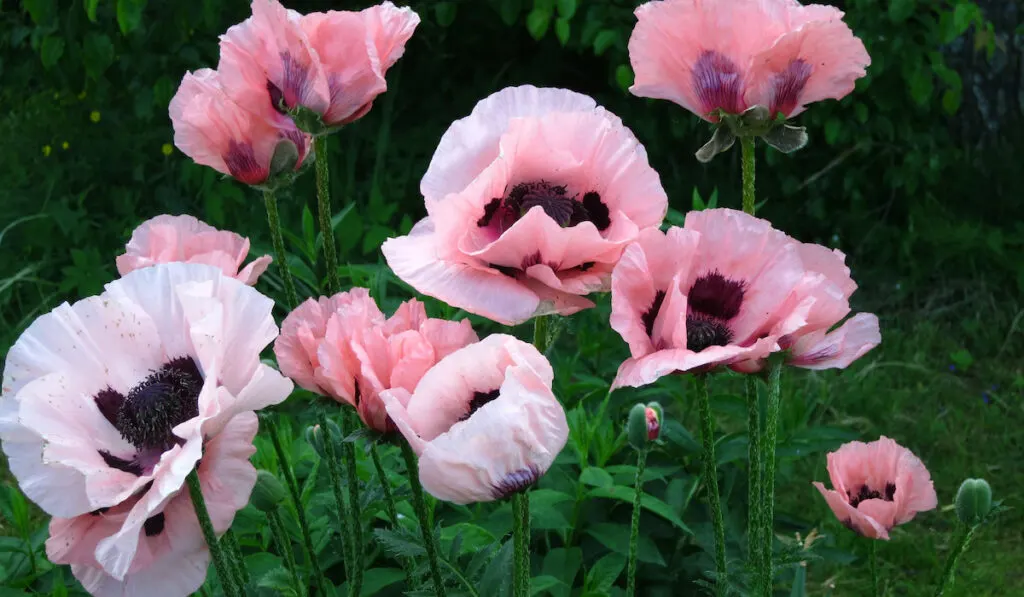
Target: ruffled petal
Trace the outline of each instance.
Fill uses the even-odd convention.
[[[811,369],[846,368],[881,342],[878,317],[872,314],[861,313],[854,316],[837,329],[827,333],[823,330],[800,337],[791,347],[789,363],[795,366]]]

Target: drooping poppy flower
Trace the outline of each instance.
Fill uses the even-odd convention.
[[[833,489],[827,490],[821,482],[813,483],[840,521],[852,530],[868,538],[889,540],[889,530],[895,526],[910,521],[917,513],[934,509],[937,505],[937,496],[929,473],[923,462],[910,451],[883,435],[873,443],[849,442],[827,456],[829,475]]]
[[[271,262],[271,256],[261,256],[243,268],[242,264],[249,252],[249,240],[233,232],[219,230],[189,215],[164,215],[154,217],[142,223],[134,230],[124,253],[115,258],[119,274],[125,275],[132,271],[161,263],[181,262],[206,264],[219,268],[224,275],[234,277],[247,284],[254,285]]]
[[[355,407],[365,425],[382,433],[395,432],[379,394],[386,389],[399,388],[412,392],[427,370],[448,354],[478,339],[467,319],[457,322],[427,317],[423,303],[415,300],[404,302],[390,318],[385,318],[365,288],[356,288],[329,298],[310,299],[290,314],[282,324],[282,334],[275,343],[275,352],[282,370],[301,386]]]
[[[712,114],[721,109],[725,114],[738,115],[755,106],[766,107],[770,118],[795,116],[804,110],[807,104],[829,98],[840,99],[853,91],[855,79],[865,76],[870,59],[863,44],[843,21],[843,12],[834,7],[814,4],[803,6],[796,0],[655,0],[639,6],[635,11],[638,21],[629,40],[630,61],[636,76],[631,91],[634,95],[673,101],[705,120],[718,121]]]
[[[168,109],[175,132],[174,141],[176,146],[197,163],[208,166],[250,185],[261,185],[273,176],[299,170],[308,152],[310,141],[308,136],[297,129],[290,119],[276,112],[269,104],[240,105],[230,98],[222,85],[224,78],[222,74],[210,69],[201,69],[193,73],[186,73]]]
[[[103,294],[60,306],[34,321],[7,354],[0,405],[0,439],[12,472],[24,493],[55,519],[48,551],[54,559],[75,565],[76,575],[98,595],[163,595],[165,589],[148,583],[161,581],[190,592],[203,584],[208,557],[183,483],[202,457],[200,472],[211,492],[205,497],[219,531],[228,527],[235,511],[246,504],[256,473],[247,460],[256,423],[253,411],[285,400],[293,383],[259,361],[260,352],[278,333],[271,314],[272,301],[245,284],[208,265],[170,263],[137,270],[107,285]],[[160,579],[168,569],[176,571],[174,580]]]
[[[498,334],[453,352],[428,371],[411,394],[404,387],[383,391],[382,397],[388,413],[419,458],[419,477],[424,489],[439,499],[460,504],[491,501],[528,488],[546,472],[567,441],[568,428],[564,410],[551,391],[553,372],[549,363],[533,346],[510,336]]]
[[[534,316],[553,313],[570,314],[593,305],[584,295],[608,289],[611,270],[625,247],[643,230],[659,226],[667,210],[667,197],[639,142],[620,120],[586,96],[566,90],[525,86],[505,89],[481,101],[467,118],[454,122],[442,138],[421,184],[428,216],[416,224],[408,236],[390,239],[381,248],[393,272],[420,292],[504,324],[520,323]]]
[[[816,368],[845,366],[878,343],[877,320],[872,317],[851,320],[840,331],[824,334],[849,312],[848,296],[856,288],[847,272],[841,276],[842,260],[822,268],[823,255],[813,246],[804,245],[773,228],[768,222],[735,210],[715,209],[688,213],[684,228],[673,227],[666,233],[647,231],[627,249],[612,275],[612,326],[629,345],[632,357],[621,365],[612,387],[646,385],[669,373],[709,369],[725,365],[745,372],[759,370],[770,353],[792,348],[791,364]],[[874,334],[863,332],[862,325],[874,322]]]

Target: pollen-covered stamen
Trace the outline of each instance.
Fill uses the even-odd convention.
[[[503,232],[524,216],[533,208],[539,206],[550,218],[563,227],[572,227],[589,220],[600,230],[605,230],[610,224],[609,211],[597,192],[586,192],[581,200],[574,195],[569,195],[566,186],[541,181],[530,183],[521,183],[512,187],[504,198],[494,198],[484,206],[484,212],[476,222],[479,227],[494,225],[499,232]]]
[[[117,424],[117,416],[125,397],[120,393],[108,387],[97,394],[94,398],[94,400],[101,414],[116,428]]]
[[[857,494],[847,492],[850,505],[856,508],[861,502],[871,499],[880,499],[890,502],[894,501],[894,497],[896,490],[895,484],[888,482],[883,491],[875,490],[871,489],[867,484],[862,484]]]
[[[540,471],[535,467],[531,466],[528,468],[513,471],[497,483],[494,487],[494,493],[496,500],[510,496],[515,493],[523,491],[535,483],[539,479]]]
[[[699,352],[711,346],[726,346],[732,340],[732,333],[724,323],[713,318],[703,317],[699,315],[688,315],[686,319],[687,349],[695,352]]]
[[[704,51],[697,60],[692,70],[691,81],[696,94],[701,102],[700,108],[704,115],[719,109],[729,114],[737,114],[741,112],[740,105],[741,78],[739,70],[735,63],[723,54],[713,51]]]
[[[730,280],[716,270],[705,274],[697,278],[687,294],[689,308],[695,312],[725,321],[733,318],[738,314],[745,294],[744,284],[739,281]]]
[[[171,432],[176,425],[198,416],[198,397],[204,381],[193,360],[188,357],[181,357],[166,364],[153,373],[129,392],[118,413],[116,426],[125,439],[141,450],[147,449],[166,450],[179,440]]]
[[[803,90],[813,70],[812,66],[802,59],[798,58],[791,61],[783,71],[773,75],[770,105],[770,110],[773,116],[778,113],[788,115],[795,109],[799,102],[799,95]]]
[[[469,403],[467,412],[463,416],[459,418],[459,421],[464,421],[471,417],[474,413],[486,404],[498,398],[500,393],[500,389],[495,389],[488,392],[475,392]]]
[[[641,316],[641,320],[644,324],[647,335],[653,339],[653,330],[656,319],[666,295],[666,291],[657,291],[652,304],[646,312]]]

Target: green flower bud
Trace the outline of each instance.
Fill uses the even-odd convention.
[[[627,435],[629,443],[637,450],[645,449],[651,441],[656,440],[660,434],[662,415],[662,408],[656,401],[646,405],[639,403],[632,408],[629,414],[627,426]]]
[[[320,425],[316,424],[307,428],[305,432],[305,439],[314,449],[320,457],[325,459],[328,457],[324,443],[326,435]],[[334,451],[335,455],[339,455],[343,438],[339,427],[333,420],[327,419],[327,425],[330,436],[334,442]]]
[[[980,523],[987,515],[991,509],[992,503],[992,493],[989,484],[983,479],[967,479],[961,485],[956,495],[955,506],[958,517],[962,522],[968,525],[974,525]]]
[[[274,475],[267,471],[263,470],[259,470],[257,474],[257,479],[250,500],[251,504],[256,508],[264,512],[270,512],[276,510],[279,505],[283,502],[286,496],[286,491],[281,483]]]

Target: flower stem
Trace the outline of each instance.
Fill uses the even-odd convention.
[[[279,551],[284,559],[286,567],[290,573],[298,595],[301,597],[305,594],[305,588],[299,576],[298,569],[295,561],[290,539],[286,531],[279,514],[275,511],[271,511],[267,513],[269,526],[274,540],[277,545]]]
[[[741,137],[742,161],[743,211],[748,214],[754,215],[755,209],[755,138],[748,136]]]
[[[191,499],[205,540],[211,553],[215,568],[225,593],[229,597],[242,597],[242,594],[235,582],[228,558],[224,552],[215,532],[205,503],[197,470],[193,469],[187,477],[187,482]]]
[[[286,454],[281,443],[276,426],[272,418],[268,416],[264,420],[282,472],[289,490],[296,513],[305,549],[312,567],[316,585],[320,595],[326,595],[325,583],[322,571],[319,564],[301,498],[301,494]]]
[[[541,354],[545,353],[548,347],[548,335],[549,321],[548,316],[540,316],[534,318],[534,337],[533,341],[534,345]]]
[[[513,572],[513,597],[531,597],[530,542],[530,516],[529,493],[525,490],[512,495],[512,505],[514,521],[513,534],[514,549]]]
[[[284,285],[289,308],[294,308],[298,303],[296,290],[288,262],[283,239],[276,196],[274,191],[270,189],[264,189],[264,199],[272,241]]]
[[[386,512],[393,525],[398,526],[398,521],[397,510],[386,473],[381,461],[379,451],[376,443],[371,443],[370,448],[370,452],[372,461],[381,484],[384,495]]]
[[[331,208],[330,189],[330,173],[327,158],[328,152],[326,135],[314,136],[314,144],[316,179],[316,185],[318,204],[319,223],[322,239],[322,246],[327,274],[327,286],[328,294],[332,295],[340,290],[340,281],[338,275],[337,255],[332,222],[333,213]]]
[[[762,485],[761,527],[758,534],[762,544],[759,561],[760,575],[760,583],[763,593],[767,597],[772,595],[773,583],[774,495],[775,483],[777,435],[780,403],[780,380],[782,364],[781,360],[773,360],[770,365],[769,374],[766,419],[764,436],[762,446],[762,458],[764,469],[764,475]]]
[[[632,508],[632,512],[628,562],[627,591],[627,597],[636,597],[636,575],[638,552],[638,540],[642,502],[642,480],[645,469],[648,451],[646,447],[638,451],[634,498]]]
[[[445,597],[446,593],[441,576],[435,539],[431,526],[430,518],[419,477],[416,456],[409,444],[405,441],[401,442],[402,453],[405,460],[413,498],[413,503],[420,526],[422,537],[427,555],[434,591],[436,597]]]
[[[339,533],[341,537],[343,546],[342,553],[342,563],[348,574],[352,574],[350,569],[357,565],[354,556],[352,539],[349,527],[349,509],[345,502],[341,488],[342,478],[339,468],[339,460],[341,456],[335,452],[336,438],[332,437],[326,414],[323,409],[318,409],[319,426],[325,436],[323,442],[330,482],[338,513]]]
[[[934,597],[941,597],[947,588],[952,586],[958,561],[969,545],[974,533],[978,527],[976,526],[964,527],[961,531],[956,543],[947,558],[941,580]]]
[[[222,537],[221,540],[228,549],[237,585],[244,590],[250,582],[250,577],[243,558],[240,546],[233,531],[229,528]]]
[[[879,581],[877,565],[877,540],[873,539],[868,539],[870,544],[869,555],[869,563],[872,580],[872,597],[877,597],[879,594]]]
[[[761,541],[760,537],[762,512],[762,476],[761,453],[760,405],[758,395],[757,380],[752,376],[748,376],[746,380],[746,395],[748,410],[748,565],[753,573],[753,591],[755,595],[760,593],[760,578],[757,573],[760,567]]]
[[[711,411],[707,375],[703,374],[696,376],[699,411],[701,420],[703,452],[703,474],[715,533],[716,595],[723,596],[727,593],[727,575],[724,524],[718,485],[714,433],[714,421]]]
[[[343,470],[345,474],[349,492],[348,500],[349,506],[349,523],[351,543],[352,567],[353,573],[350,580],[350,595],[356,597],[360,595],[364,576],[363,547],[363,535],[359,507],[360,503],[358,471],[354,442],[344,442],[342,446],[344,461]],[[345,409],[342,414],[342,422],[340,426],[343,436],[347,435],[357,423],[350,421],[355,415],[353,410]]]

